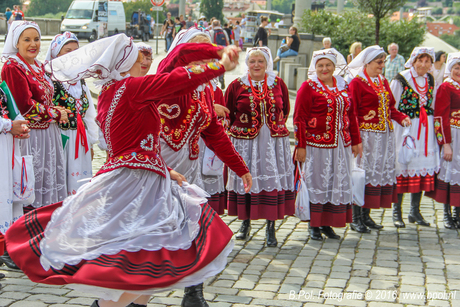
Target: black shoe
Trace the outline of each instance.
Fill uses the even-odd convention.
[[[453,222],[458,230],[459,228],[460,230],[460,207],[453,207],[452,218]]]
[[[371,209],[366,208],[362,208],[362,216],[364,225],[370,228],[379,230],[380,229],[381,229],[385,226],[377,224],[375,222],[370,216]]]
[[[320,231],[327,237],[331,239],[335,239],[339,240],[341,238],[339,234],[338,236],[330,226],[321,226],[323,227],[319,227]]]
[[[5,274],[1,273],[0,274],[0,279],[1,279],[5,278]]]
[[[235,237],[238,240],[246,240],[249,236],[249,235],[251,228],[250,221],[248,218],[247,220],[243,220],[239,230]]]
[[[19,270],[20,269],[13,261],[10,257],[7,251],[5,249],[4,255],[0,257],[0,258],[8,268]]]
[[[310,234],[310,238],[311,240],[322,241],[323,239],[321,232],[320,227],[309,227]]]
[[[451,210],[451,206],[448,204],[443,204],[444,206],[444,217],[443,215],[444,228],[449,229],[455,229],[457,228],[452,218]]]
[[[350,223],[350,227],[351,229],[360,233],[369,233],[372,231],[364,225],[362,217],[362,208],[356,205],[352,205],[352,223]]]
[[[99,307],[98,302],[98,300],[95,300],[90,307]]]
[[[135,304],[136,303],[131,303],[126,307],[147,307],[147,305]]]
[[[207,307],[209,306],[205,300],[203,294],[203,283],[200,284],[195,286],[187,287],[185,288],[184,295],[181,305],[181,307]]]
[[[416,223],[417,225],[426,226],[430,226],[430,223],[426,221],[423,217],[420,212],[420,204],[422,193],[423,192],[418,192],[420,193],[412,193],[411,196],[411,203],[410,212],[408,216],[408,221],[411,223]]]
[[[404,194],[403,195],[402,193],[397,195],[398,199],[398,201],[397,203],[393,203],[393,216],[392,214],[394,226],[397,228],[405,228],[406,225],[405,224],[402,218],[402,210],[401,212],[402,207],[402,203]]]
[[[275,221],[273,221],[267,220],[266,231],[266,243],[267,247],[276,247],[278,242],[277,241],[275,233]]]

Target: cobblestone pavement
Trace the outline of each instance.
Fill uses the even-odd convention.
[[[432,227],[423,227],[408,223],[406,228],[397,230],[392,225],[391,210],[373,210],[372,217],[386,227],[380,231],[373,231],[369,234],[359,234],[347,228],[336,228],[336,232],[342,236],[341,240],[326,239],[322,242],[309,240],[307,225],[293,216],[277,222],[277,236],[280,245],[275,248],[264,247],[265,226],[263,221],[253,221],[250,240],[244,241],[235,241],[235,247],[228,259],[227,268],[220,274],[206,281],[205,296],[211,306],[221,307],[264,306],[367,306],[371,307],[400,306],[460,306],[460,260],[458,256],[460,244],[457,231],[444,229],[442,223],[442,205],[423,197],[422,212],[425,218],[432,223]],[[0,290],[0,306],[17,307],[38,307],[89,306],[95,298],[65,287],[34,284],[21,272],[10,270],[3,266],[0,270],[7,277],[1,281],[3,286]],[[148,307],[171,306],[180,306],[183,290],[165,292],[152,297]],[[234,217],[222,216],[235,233],[241,224]],[[403,211],[408,212],[409,204],[406,200]]]

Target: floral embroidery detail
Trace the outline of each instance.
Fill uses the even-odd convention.
[[[239,119],[240,119],[240,122],[243,123],[248,123],[248,115],[246,114],[242,114]]]
[[[399,101],[398,110],[403,113],[407,115],[412,119],[420,117],[420,99],[419,95],[415,90],[411,88],[409,84],[405,78],[399,74],[394,78],[400,82],[403,88],[403,92]],[[428,81],[429,87],[426,96],[426,104],[424,105],[427,115],[429,116],[434,114],[434,111],[432,107],[433,100],[434,82],[434,78],[428,73]]]
[[[317,123],[317,119],[316,118],[312,118],[309,122],[308,120],[308,126],[312,128],[316,128]]]
[[[109,155],[110,157],[112,154],[112,149],[110,133],[110,127],[112,118],[116,108],[123,94],[126,89],[126,80],[120,87],[115,94],[111,104],[107,113],[106,121],[105,124],[104,135],[106,142]]]
[[[158,110],[161,115],[169,119],[173,119],[178,117],[181,113],[181,109],[180,109],[179,105],[175,104],[170,106],[166,104],[162,104],[158,106]]]
[[[442,123],[442,117],[435,117],[434,120],[434,125],[437,141],[439,145],[442,145],[444,142],[444,133]]]
[[[202,66],[196,65],[190,67],[189,66],[188,71],[195,74],[200,74],[204,72],[205,72],[205,70]]]
[[[365,120],[369,120],[374,118],[376,116],[376,112],[374,110],[370,110],[368,114],[363,117]]]
[[[143,139],[140,144],[140,147],[147,151],[152,151],[154,147],[154,136],[151,134],[149,134],[146,139]]]

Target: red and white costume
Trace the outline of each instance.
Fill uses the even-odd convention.
[[[315,52],[309,71],[312,75],[310,79],[303,83],[297,94],[294,115],[294,123],[296,142],[296,148],[306,148],[306,160],[303,166],[310,199],[310,227],[328,226],[337,227],[344,227],[352,221],[351,207],[353,200],[351,172],[353,159],[351,145],[358,145],[361,141],[358,125],[348,86],[344,79],[335,74],[335,87],[328,87],[327,91],[316,75],[315,68],[316,63],[319,59],[326,58],[334,62],[338,71],[337,57],[341,56],[341,62],[346,63],[342,56],[332,49]]]
[[[441,167],[439,172],[436,177],[435,191],[425,194],[443,204],[450,204],[451,206],[460,207],[460,158],[458,154],[460,151],[460,84],[452,79],[450,75],[453,66],[460,62],[460,53],[450,53],[448,59],[446,73],[447,79],[439,87],[436,96],[436,103],[434,111],[434,124],[436,136],[439,145],[450,144],[452,151],[452,161],[447,161],[443,159],[444,151],[441,149]]]
[[[1,72],[1,79],[7,83],[19,109],[25,119],[30,121],[29,127],[31,128],[30,137],[22,142],[21,151],[24,155],[33,155],[33,160],[35,179],[35,200],[32,206],[37,208],[61,201],[67,196],[65,169],[66,162],[62,144],[61,133],[57,124],[60,119],[60,112],[54,108],[52,101],[53,97],[53,83],[46,75],[42,64],[35,60],[35,64],[29,64],[20,56],[16,47],[20,35],[25,29],[34,28],[40,33],[38,25],[32,22],[22,21],[15,21],[12,25],[2,55],[6,60]]]
[[[202,169],[199,157],[200,152],[199,139],[203,140],[205,145],[211,149],[222,161],[240,177],[249,172],[240,155],[236,152],[214,110],[213,95],[215,95],[206,84],[202,84],[192,93],[176,98],[165,98],[158,102],[158,110],[161,116],[162,128],[160,144],[161,144],[161,154],[169,166],[185,176],[188,182],[204,188],[202,177]],[[169,51],[168,55],[159,65],[157,73],[168,72],[175,68],[191,62],[219,58],[218,52],[222,47],[209,44],[185,44],[196,35],[208,35],[199,29],[192,28],[186,31],[180,32]],[[220,198],[210,203],[219,213],[223,213],[221,207]],[[215,63],[211,62],[207,66],[214,67]],[[201,73],[201,71],[190,71],[190,73]],[[191,45],[184,50],[184,45]]]
[[[294,170],[289,140],[289,132],[285,124],[290,111],[289,93],[285,83],[273,71],[273,61],[267,47],[262,49],[268,65],[266,72],[266,79],[261,81],[254,81],[249,79],[249,70],[241,77],[233,81],[228,87],[225,94],[226,106],[230,111],[229,115],[230,119],[228,133],[233,144],[248,166],[253,179],[253,184],[249,195],[245,193],[242,180],[233,171],[229,171],[227,187],[228,193],[228,214],[235,216],[242,220],[252,219],[250,220],[265,219],[274,221],[294,214]],[[252,91],[250,83],[264,95],[263,99],[257,99]],[[246,57],[247,66],[251,50],[248,50]]]
[[[10,255],[32,281],[56,285],[69,284],[74,289],[95,294],[105,299],[117,301],[123,292],[149,295],[157,291],[195,285],[223,270],[232,247],[232,232],[206,202],[204,191],[191,185],[178,186],[176,182],[170,180],[168,168],[160,155],[159,136],[161,129],[160,118],[154,100],[183,95],[225,71],[221,65],[180,67],[168,73],[135,78],[127,76],[122,77],[119,72],[128,71],[137,60],[138,52],[131,40],[121,34],[100,40],[61,57],[63,62],[82,59],[91,47],[100,50],[92,65],[87,64],[67,77],[59,62],[51,61],[55,78],[67,80],[100,74],[104,68],[107,73],[100,76],[105,80],[113,79],[104,85],[99,100],[97,118],[108,147],[108,160],[95,177],[63,202],[32,211],[17,222],[7,233],[7,242]]]
[[[384,52],[383,48],[376,46],[371,46],[362,51],[350,64],[350,68],[357,67],[359,71],[355,78],[350,82],[349,88],[355,108],[362,140],[363,150],[362,158],[358,156],[357,161],[359,167],[365,170],[365,200],[363,208],[391,208],[394,191],[396,187],[395,162],[396,157],[395,138],[394,134],[393,121],[400,125],[407,116],[395,109],[395,102],[387,81],[381,74],[377,77],[369,77],[363,66]]]

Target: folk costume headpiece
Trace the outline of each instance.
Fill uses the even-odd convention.
[[[244,73],[241,77],[241,80],[245,85],[250,86],[248,77],[249,75],[249,60],[251,56],[252,55],[256,52],[258,52],[262,53],[266,61],[267,65],[265,73],[266,73],[267,77],[267,85],[269,86],[273,85],[274,82],[276,78],[276,74],[273,70],[273,60],[270,49],[267,47],[255,47],[251,48],[248,48],[246,53],[245,62],[246,67],[244,69]],[[252,82],[256,82],[258,81],[254,81]]]
[[[309,75],[312,76],[316,75],[316,64],[319,60],[324,59],[328,59],[333,63],[335,67],[334,76],[339,75],[342,70],[346,67],[346,63],[345,59],[342,54],[338,52],[335,48],[322,49],[324,50],[314,51],[313,53],[308,72]]]
[[[451,72],[454,65],[460,63],[460,52],[455,52],[457,53],[449,53],[446,64],[446,69],[444,75],[444,77],[451,77]]]
[[[51,42],[50,47],[47,52],[45,60],[45,64],[50,61],[56,58],[60,52],[64,45],[65,46],[67,43],[72,42],[76,42],[78,45],[79,43],[78,39],[76,35],[70,32],[67,31],[63,33],[56,35]]]
[[[52,74],[52,79],[64,82],[75,82],[79,80],[92,77],[98,79],[94,84],[101,85],[111,80],[120,80],[129,76],[129,74],[123,77],[121,73],[129,71],[136,62],[139,55],[137,46],[133,43],[132,39],[123,34],[116,35],[101,39],[82,47],[75,51],[59,57],[45,64],[45,70]]]
[[[152,47],[142,42],[138,42],[140,43],[136,43],[136,45],[139,51],[148,53],[151,57],[153,53],[153,51]]]
[[[359,53],[357,57],[352,60],[348,65],[348,67],[350,74],[354,77],[359,73],[363,71],[365,65],[370,63],[371,62],[380,55],[385,53],[384,49],[381,47],[377,45],[373,45],[366,48]]]
[[[209,32],[207,29],[201,28],[192,27],[186,30],[181,30],[175,37],[167,53],[167,55],[171,53],[178,45],[189,42],[190,40],[199,35],[203,35],[208,37],[211,42],[211,37]]]
[[[19,39],[21,35],[26,29],[33,28],[37,30],[40,38],[41,38],[41,32],[39,26],[35,22],[25,21],[13,21],[7,36],[2,55],[2,60],[12,56],[16,55],[19,51],[17,47]]]
[[[412,52],[410,57],[405,64],[406,69],[407,68],[411,68],[412,67],[414,62],[417,57],[423,54],[425,54],[429,55],[432,59],[432,63],[434,64],[435,60],[435,53],[434,48],[430,47],[415,47]]]

